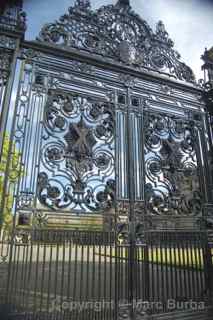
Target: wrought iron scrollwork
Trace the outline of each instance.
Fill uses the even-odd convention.
[[[48,223],[48,217],[45,213],[39,212],[35,214],[34,213],[32,224],[34,228],[38,228],[39,229],[47,227]]]
[[[14,243],[24,244],[28,244],[31,240],[31,234],[30,230],[20,229],[21,230],[17,229],[15,231],[15,235],[13,239]]]
[[[114,131],[115,127],[114,108],[113,104],[106,102],[98,102],[89,97],[82,97],[79,95],[51,91],[45,109],[44,129],[42,151],[42,170],[39,175],[38,180],[38,197],[41,204],[52,209],[66,209],[70,208],[78,210],[89,211],[98,211],[104,209],[110,209],[114,204],[115,198],[114,157]]]
[[[117,239],[119,243],[129,243],[129,220],[130,208],[130,204],[128,200],[125,200],[121,201],[117,201],[116,203],[117,211],[116,209],[117,214],[116,225]]]
[[[1,49],[0,50],[0,85],[5,84],[6,80],[7,81],[10,71],[10,69],[12,57],[11,53],[6,51],[7,50]]]
[[[127,305],[121,305],[119,306],[118,319],[121,320],[125,319],[130,320],[131,318],[131,305],[125,304]]]
[[[195,149],[196,139],[193,129],[193,124],[187,121],[170,116],[149,114],[146,115],[145,134],[145,147],[146,181],[145,190],[147,205],[149,213],[156,215],[169,215],[173,214],[182,215],[197,215],[201,213],[202,203],[202,198],[199,186],[199,182],[197,166],[197,161]]]
[[[115,5],[104,6],[96,11],[91,10],[90,1],[76,1],[73,7],[70,7],[67,14],[63,15],[58,22],[47,24],[43,27],[38,38],[38,41],[47,42],[65,47],[71,47],[89,51],[139,68],[150,68],[154,70],[171,74],[178,79],[190,82],[196,82],[192,70],[185,64],[181,62],[179,53],[173,49],[174,44],[168,34],[162,21],[160,21],[157,25],[155,34],[147,23],[131,9],[129,2],[120,1]]]
[[[22,9],[22,1],[8,1],[7,5],[3,8],[3,12],[2,13],[0,9],[0,25],[3,29],[7,29],[23,33],[26,29],[26,14]]]
[[[0,233],[0,265],[6,263],[9,257],[9,251],[10,249],[9,244],[11,239],[11,235],[7,230],[3,230],[3,228]]]

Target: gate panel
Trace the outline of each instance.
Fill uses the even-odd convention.
[[[202,215],[202,205],[205,200],[205,190],[202,190],[201,177],[199,178],[198,160],[199,154],[199,140],[196,131],[197,122],[176,116],[157,113],[147,113],[145,125],[145,154],[146,176],[145,180],[146,186],[147,214],[152,217],[153,223],[155,219],[160,221],[155,223],[158,228],[187,228],[196,228],[196,219]]]
[[[17,111],[14,121],[12,152],[20,154],[12,164],[13,170],[20,173],[13,181],[13,189],[8,184],[8,195],[13,190],[13,202],[7,201],[8,210],[15,212],[8,274],[7,303],[10,313],[19,314],[27,319],[55,317],[65,319],[71,316],[75,319],[85,318],[110,319],[130,317],[169,312],[168,300],[194,299],[199,302],[207,297],[205,252],[206,245],[201,233],[177,233],[178,228],[193,229],[197,219],[202,218],[202,205],[206,196],[202,176],[198,168],[201,157],[198,120],[191,120],[187,117],[144,109],[140,94],[131,96],[131,90],[119,88],[113,96],[113,87],[95,86],[92,80],[88,80],[89,85],[81,82],[81,78],[69,80],[56,74],[50,76],[43,68],[42,60],[30,56],[23,62],[16,107]],[[149,310],[144,310],[143,301],[148,302]],[[169,233],[167,229],[173,229],[176,233]]]
[[[82,212],[92,212],[97,213],[104,210],[109,213],[115,199],[114,148],[114,123],[115,119],[114,112],[114,105],[107,102],[97,100],[91,96],[84,96],[78,95],[74,92],[70,94],[58,91],[60,92],[49,92],[44,112],[44,123],[42,135],[41,154],[41,158],[38,181],[38,197],[39,203],[37,206],[39,210],[44,207],[54,210],[72,210]],[[48,171],[53,174],[50,179]]]
[[[181,311],[185,312],[193,308],[189,301],[197,307],[195,311],[204,310],[208,303],[207,299],[209,287],[207,277],[209,266],[207,261],[209,256],[207,234],[201,232],[199,223],[202,219],[203,213],[203,205],[208,197],[206,190],[205,169],[203,165],[203,159],[205,152],[205,146],[202,151],[202,115],[195,112],[184,113],[179,109],[179,114],[174,110],[170,113],[165,111],[163,106],[155,110],[151,107],[142,112],[142,133],[139,139],[144,145],[144,199],[138,209],[135,195],[133,217],[134,225],[132,251],[135,250],[135,256],[133,264],[134,276],[133,296],[134,298],[132,303],[135,317],[139,319],[144,316],[170,313],[174,315]],[[132,124],[133,131],[137,133],[137,126]],[[134,142],[131,149],[130,154],[134,151]],[[138,184],[135,178],[134,185]]]
[[[195,85],[192,71],[180,61],[162,22],[158,23],[155,33],[131,9],[128,1],[120,1],[114,6],[104,7],[96,12],[92,12],[89,1],[77,0],[72,8],[57,22],[43,26],[37,42],[24,42],[20,37],[6,50],[0,50],[0,72],[0,98],[6,93],[4,68],[8,69],[11,56],[15,52],[9,89],[12,85],[17,57],[21,67],[15,108],[9,144],[1,201],[1,218],[6,212],[14,222],[6,234],[2,228],[0,236],[0,264],[0,269],[5,280],[1,284],[1,292],[4,296],[3,308],[0,312],[6,319],[32,319],[115,320],[168,319],[193,318],[190,300],[202,308],[207,307],[212,290],[212,247],[204,227],[206,211],[211,207],[211,191],[209,190],[208,165],[205,160],[207,155],[207,145],[205,138],[204,107],[197,96],[200,91]],[[8,115],[10,92],[7,91],[7,103],[0,101],[0,114],[4,115],[3,128]],[[20,15],[22,26],[23,32],[24,16]],[[177,80],[190,82],[187,86]],[[4,53],[9,50],[10,55],[5,58]]]
[[[126,252],[122,252],[123,260],[117,251],[115,206],[116,200],[116,183],[120,189],[121,183],[115,182],[115,129],[115,102],[109,98],[109,91],[90,86],[90,92],[85,83],[72,84],[65,79],[55,88],[53,77],[39,71],[39,65],[35,57],[28,57],[22,65],[16,105],[17,110],[13,127],[13,150],[20,155],[12,165],[13,170],[20,173],[14,181],[13,197],[9,183],[8,188],[10,194],[9,209],[14,212],[14,227],[11,246],[6,303],[9,309],[6,313],[17,315],[27,319],[65,318],[84,319],[111,319],[115,317],[117,308],[116,284],[119,280],[125,285],[128,280],[117,279],[117,270],[125,270]],[[63,89],[64,81],[70,86]]]

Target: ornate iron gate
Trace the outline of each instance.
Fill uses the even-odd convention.
[[[13,213],[13,226],[9,229],[2,225],[1,253],[6,267],[7,280],[4,286],[2,313],[6,318],[39,319],[156,319],[178,316],[204,317],[211,297],[211,272],[212,268],[211,249],[207,231],[204,227],[205,215],[211,206],[212,199],[208,165],[206,161],[208,146],[207,125],[204,104],[201,99],[201,88],[196,84],[190,68],[180,61],[162,22],[158,23],[155,34],[131,9],[128,1],[120,1],[114,6],[103,7],[95,12],[91,10],[89,1],[78,0],[58,22],[44,26],[36,42],[22,41],[17,50],[18,57],[17,72],[20,76],[18,83],[17,94],[3,180],[3,195],[1,201],[1,215]],[[4,115],[7,107],[2,107]]]

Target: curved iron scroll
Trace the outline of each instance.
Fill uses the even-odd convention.
[[[178,79],[190,82],[196,82],[192,70],[185,64],[180,61],[180,55],[177,51],[173,49],[174,44],[168,34],[162,21],[160,21],[157,25],[155,34],[147,23],[138,15],[132,10],[128,2],[120,1],[115,5],[104,6],[96,11],[91,10],[90,1],[77,0],[73,7],[69,8],[68,13],[60,17],[59,21],[44,25],[37,40],[58,45],[65,48],[71,47],[89,51],[96,54],[113,59],[138,68],[147,68],[165,73],[169,73]]]
[[[148,212],[153,215],[190,215],[195,216],[201,213],[202,205],[202,198],[199,185],[199,180],[198,167],[196,153],[196,135],[194,131],[194,123],[162,114],[157,115],[147,112],[145,126],[145,155],[146,179],[145,192]]]
[[[98,102],[89,97],[83,97],[79,95],[50,91],[45,108],[45,112],[42,145],[41,156],[41,167],[38,180],[38,198],[41,205],[53,209],[70,209],[84,211],[96,211],[104,209],[110,209],[113,205],[115,198],[114,151],[114,131],[115,127],[114,110],[114,105],[106,102]]]

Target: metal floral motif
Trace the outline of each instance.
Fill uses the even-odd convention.
[[[122,200],[124,201],[119,200],[121,201],[116,201],[116,210],[117,216],[116,223],[117,241],[121,244],[125,243],[129,243],[129,220],[130,208],[130,204],[128,200]]]
[[[10,49],[14,50],[16,46],[16,40],[13,38],[11,38],[5,35],[0,35],[0,46],[1,48]]]
[[[8,3],[2,15],[0,11],[0,26],[2,29],[11,30],[18,32],[24,33],[24,32],[26,29],[26,14],[22,9],[22,2],[12,1],[8,1]]]
[[[127,305],[119,305],[118,320],[122,320],[124,319],[129,320],[133,317],[131,317],[132,306],[129,304],[125,304]]]
[[[34,195],[33,193],[28,190],[24,190],[26,191],[21,191],[19,196],[17,200],[18,206],[20,208],[27,208],[31,207],[31,208],[33,207]]]
[[[202,197],[200,192],[195,147],[195,137],[190,123],[178,118],[161,115],[147,114],[145,131],[146,135],[145,153],[146,163],[146,183],[145,190],[147,205],[149,213],[156,215],[168,215],[173,214],[184,215],[197,215],[201,213],[202,201]]]
[[[10,69],[11,61],[12,57],[10,52],[7,52],[2,49],[2,51],[0,48],[0,82],[2,82],[4,83],[7,79],[9,75],[10,71]]]
[[[23,229],[16,229],[15,234],[15,236],[13,240],[16,244],[26,244],[30,243],[31,239],[31,235],[30,231],[26,229],[27,230]]]
[[[71,208],[76,210],[91,211],[95,211],[103,209],[109,209],[113,206],[115,199],[114,158],[114,105],[104,102],[98,102],[89,97],[84,97],[52,91],[49,95],[45,110],[44,130],[42,150],[42,156],[43,170],[40,172],[38,182],[39,187],[38,196],[41,204],[52,209],[62,209]]]
[[[34,215],[32,225],[33,223],[34,228],[43,228],[47,227],[48,223],[48,216],[45,214],[41,212],[39,212]]]
[[[46,24],[42,29],[38,38],[39,41],[47,42],[65,47],[71,47],[89,51],[133,66],[139,68],[150,68],[154,70],[171,74],[178,79],[194,83],[195,79],[192,71],[188,66],[181,62],[179,53],[173,49],[174,44],[168,34],[162,21],[160,21],[157,25],[155,34],[147,23],[130,8],[129,1],[120,1],[115,5],[104,6],[96,11],[91,10],[90,1],[79,0],[75,2],[74,6],[69,8],[68,13],[64,15],[55,23]]]

